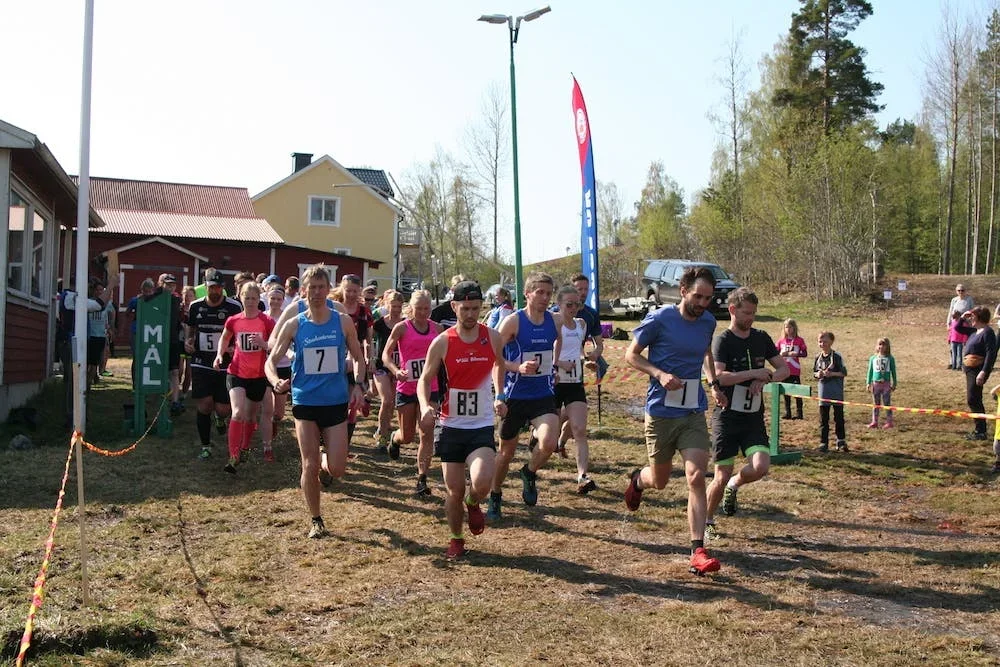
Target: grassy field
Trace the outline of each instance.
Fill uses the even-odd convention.
[[[805,421],[782,422],[783,447],[805,451],[801,464],[774,468],[770,477],[741,491],[741,513],[719,519],[721,537],[708,545],[724,566],[716,575],[699,579],[687,573],[686,489],[678,476],[661,492],[648,492],[638,513],[626,512],[622,495],[628,471],[646,458],[637,411],[645,391],[642,379],[625,379],[605,387],[601,425],[591,394],[591,447],[597,492],[577,497],[572,460],[554,458],[540,474],[538,507],[524,507],[515,475],[506,484],[504,521],[468,541],[469,559],[448,564],[439,469],[434,469],[435,497],[425,501],[411,497],[415,471],[413,448],[397,464],[376,458],[372,445],[373,418],[361,423],[347,476],[323,493],[324,514],[331,538],[307,540],[308,518],[298,488],[298,456],[288,422],[276,442],[277,464],[262,463],[259,448],[234,479],[221,471],[223,439],[213,434],[219,458],[200,462],[192,408],[179,418],[172,439],[149,438],[128,456],[110,459],[85,452],[91,605],[81,606],[75,468],[71,478],[29,663],[33,665],[621,664],[992,665],[1000,663],[1000,496],[989,443],[964,441],[970,420],[900,413],[895,431],[867,431],[868,409],[847,408],[849,454],[819,454],[815,403],[807,403]],[[910,286],[892,305],[803,303],[788,295],[765,295],[757,325],[778,337],[781,317],[795,316],[812,354],[819,329],[832,329],[849,368],[847,399],[867,403],[863,373],[878,336],[890,336],[900,373],[896,405],[964,409],[963,377],[947,368],[945,312],[955,279],[910,276]],[[0,623],[4,633],[0,664],[12,661],[22,629],[68,450],[54,392],[38,402],[44,423],[32,437],[43,445],[30,451],[0,450]],[[114,360],[115,378],[93,392],[88,440],[112,450],[132,442],[120,432],[128,361]],[[997,293],[994,280],[966,280],[976,298]],[[607,358],[621,369],[624,343],[613,342]],[[5,425],[0,433],[4,444],[18,428]]]

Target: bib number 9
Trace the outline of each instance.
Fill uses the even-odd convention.
[[[688,410],[693,410],[699,407],[700,378],[682,379],[683,384],[679,389],[665,391],[664,402],[665,407],[678,408]]]
[[[729,407],[732,410],[737,412],[750,413],[758,412],[761,407],[761,394],[751,394],[748,387],[741,385],[735,385],[733,388],[733,397]]]
[[[339,355],[337,346],[328,346],[326,347],[311,347],[304,350],[303,366],[304,370],[307,375],[314,375],[333,374],[339,372]]]

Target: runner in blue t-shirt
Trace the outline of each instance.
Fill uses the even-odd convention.
[[[645,433],[649,464],[633,471],[625,493],[625,503],[630,512],[639,509],[643,490],[650,488],[662,489],[670,478],[674,453],[680,451],[688,483],[688,517],[692,546],[691,571],[700,575],[720,569],[719,561],[708,555],[704,548],[704,534],[706,515],[706,497],[705,476],[711,448],[705,417],[707,399],[701,383],[703,367],[717,404],[726,405],[726,395],[721,389],[711,349],[712,336],[716,327],[715,317],[706,310],[713,297],[715,278],[705,267],[691,267],[680,279],[681,302],[649,314],[633,332],[634,338],[627,350],[625,358],[628,364],[650,376],[645,412]],[[648,348],[647,357],[641,354]]]

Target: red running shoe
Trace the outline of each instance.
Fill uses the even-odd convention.
[[[275,463],[275,458],[274,454],[273,449],[270,448],[263,451],[263,461],[270,463]]]
[[[641,503],[642,489],[638,488],[637,481],[642,469],[635,469],[631,474],[629,483],[625,491],[625,504],[630,511],[637,511]]]
[[[468,511],[467,521],[470,531],[474,535],[481,535],[484,531],[486,522],[485,517],[478,503],[473,505],[466,503],[467,513]]]
[[[701,576],[707,573],[718,571],[721,567],[720,562],[716,558],[709,556],[707,552],[703,547],[698,547],[694,552],[691,557],[689,572]]]
[[[464,539],[456,538],[452,538],[449,543],[449,546],[446,553],[446,558],[451,561],[459,560],[466,552],[464,545]]]

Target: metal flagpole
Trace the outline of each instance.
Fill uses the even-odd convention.
[[[74,379],[74,434],[84,434],[86,419],[86,402],[85,393],[87,385],[86,367],[87,320],[89,247],[89,179],[91,94],[94,0],[85,0],[85,12],[80,135],[80,161],[77,218],[76,285]],[[78,437],[75,446],[78,494],[82,604],[88,607],[87,547],[82,446]]]

